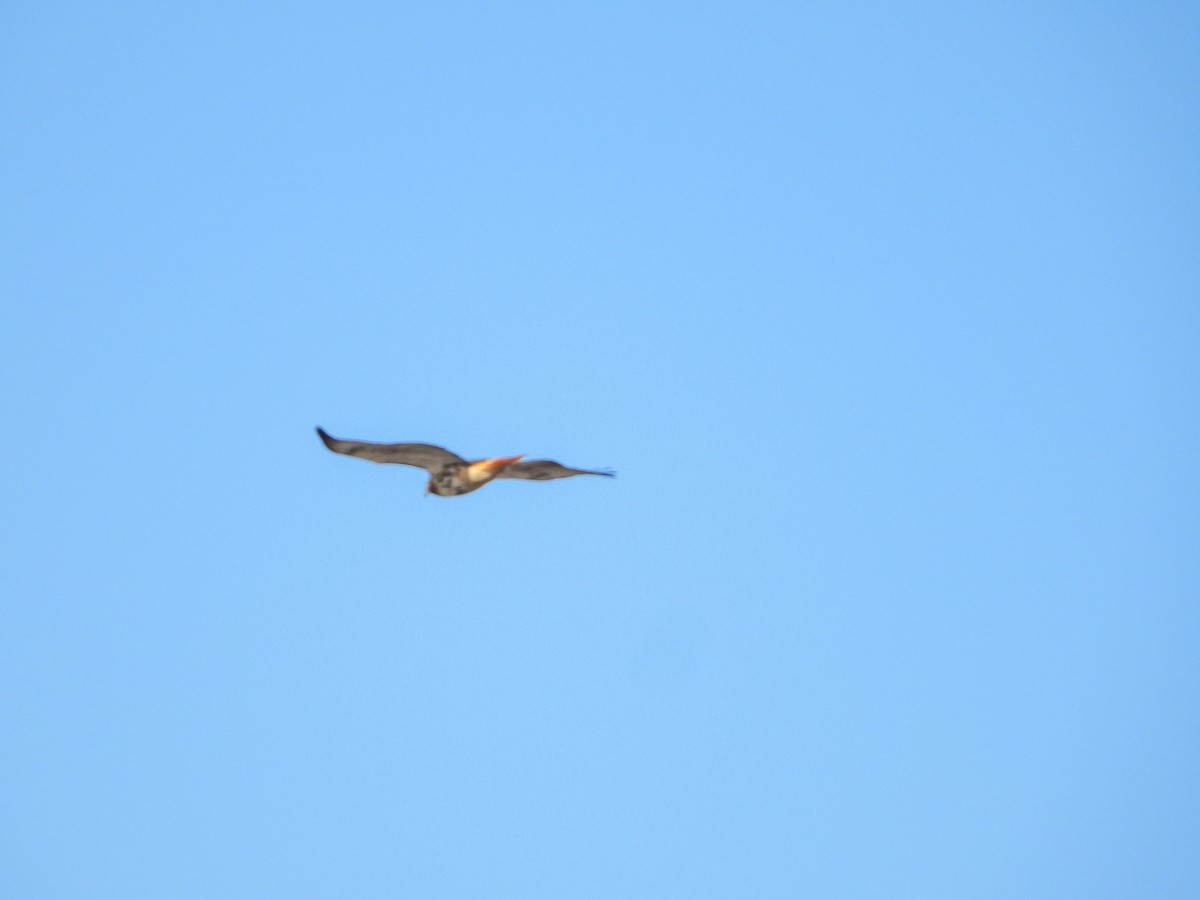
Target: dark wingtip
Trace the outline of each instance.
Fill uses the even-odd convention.
[[[331,443],[333,438],[318,425],[315,430],[318,435],[324,444],[332,450]]]

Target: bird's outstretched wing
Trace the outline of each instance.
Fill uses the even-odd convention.
[[[400,464],[426,469],[432,473],[448,463],[460,463],[464,461],[461,457],[443,448],[433,445],[421,443],[377,443],[335,439],[319,427],[315,430],[326,446],[333,452],[356,457],[379,463]]]
[[[548,480],[579,475],[596,475],[608,477],[614,477],[614,473],[600,470],[587,470],[568,467],[552,460],[527,460],[508,465],[497,473],[496,478],[502,478],[533,480]]]

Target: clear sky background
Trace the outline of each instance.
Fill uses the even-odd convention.
[[[679,898],[1197,898],[1200,876],[1200,10],[1186,3],[425,3],[24,3],[0,11],[0,210],[3,564],[0,574],[0,896],[18,898],[412,897]],[[341,437],[439,442],[467,456],[526,454],[618,470],[619,478],[496,484],[462,499],[423,498],[423,473],[332,456],[312,433],[318,423]]]

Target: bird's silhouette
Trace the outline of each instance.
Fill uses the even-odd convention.
[[[442,447],[423,443],[378,443],[334,438],[318,426],[317,433],[328,449],[336,453],[380,463],[407,465],[425,469],[430,476],[426,486],[427,493],[449,497],[469,493],[496,479],[548,480],[583,475],[613,476],[612,472],[574,468],[546,459],[527,460],[522,456],[498,457],[469,461]]]

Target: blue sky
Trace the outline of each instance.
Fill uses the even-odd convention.
[[[1200,895],[1199,355],[1200,16],[1191,4],[67,4],[11,4],[0,16],[0,259],[6,287],[0,358],[4,389],[0,817],[0,894],[16,897],[503,897],[1189,898]],[[423,498],[421,472],[332,456],[312,434],[318,423],[339,437],[439,442],[467,456],[528,454],[617,469],[619,478],[496,484],[462,499]]]

